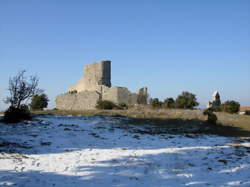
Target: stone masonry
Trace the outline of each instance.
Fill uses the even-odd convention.
[[[100,61],[102,62],[86,65],[84,68],[84,75],[75,86],[70,86],[69,90],[71,91],[75,91],[79,92],[84,91],[96,91],[96,90],[98,86],[102,86],[111,87],[111,61]]]
[[[111,61],[102,61],[91,64],[84,66],[84,76],[80,79],[76,85],[69,87],[69,92],[61,95],[57,96],[56,101],[56,108],[62,110],[80,110],[95,109],[96,104],[98,100],[108,100],[113,102],[117,104],[121,103],[125,103],[129,105],[140,104],[147,104],[147,100],[148,92],[146,87],[142,88],[136,93],[132,93],[125,87],[111,86]]]

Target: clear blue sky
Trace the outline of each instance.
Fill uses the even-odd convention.
[[[210,99],[213,92],[217,89],[221,94],[222,101],[231,99],[239,101],[243,105],[250,105],[250,0],[211,0],[207,1],[197,0],[128,0],[124,1],[110,0],[76,0],[72,1],[66,0],[0,0],[0,110],[6,107],[1,100],[7,95],[8,80],[10,76],[14,76],[19,70],[26,69],[27,75],[36,74],[40,79],[40,87],[44,89],[51,101],[50,107],[53,107],[56,95],[67,91],[68,86],[76,83],[82,75],[84,65],[95,61],[108,59],[112,61],[112,81],[113,85],[125,86],[134,91],[143,86],[148,86],[151,97],[158,97],[162,99],[169,97],[175,97],[183,91],[189,91],[196,94],[202,107]]]

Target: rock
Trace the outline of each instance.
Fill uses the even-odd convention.
[[[41,142],[41,145],[44,146],[48,146],[52,144],[51,142]]]

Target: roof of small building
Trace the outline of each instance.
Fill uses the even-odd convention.
[[[240,108],[240,112],[250,111],[250,106],[241,106]]]

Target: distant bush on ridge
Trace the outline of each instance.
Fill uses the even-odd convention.
[[[240,105],[239,102],[231,100],[232,101],[227,101],[220,106],[221,111],[227,112],[232,114],[234,113],[238,113],[240,109]]]
[[[175,108],[175,100],[172,98],[166,98],[163,103],[163,107],[166,108]]]
[[[48,98],[46,94],[43,94],[39,95],[35,95],[33,96],[31,101],[30,106],[32,110],[44,110],[42,109],[47,108],[49,99]]]
[[[178,96],[175,102],[176,108],[185,109],[192,109],[200,104],[197,101],[196,95],[189,92],[182,92],[182,94]]]
[[[155,98],[150,100],[150,104],[153,108],[157,109],[161,108],[163,104],[158,98]]]

